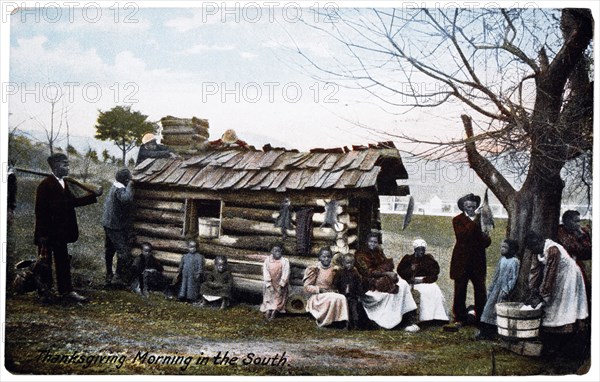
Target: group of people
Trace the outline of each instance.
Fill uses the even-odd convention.
[[[379,233],[367,235],[365,245],[355,253],[339,256],[338,265],[333,265],[334,252],[328,247],[320,248],[317,264],[306,269],[303,279],[303,289],[310,296],[305,307],[320,327],[343,321],[349,329],[359,327],[365,318],[388,330],[398,326],[409,332],[420,331],[419,322],[436,321],[449,322],[443,294],[436,282],[440,271],[440,266],[431,254],[426,253],[427,243],[420,238],[413,242],[414,252],[403,257],[396,268],[392,259],[385,256],[381,248]],[[143,296],[153,289],[174,290],[179,299],[204,305],[219,299],[223,309],[229,305],[233,282],[225,256],[216,257],[213,272],[206,272],[205,258],[197,250],[198,244],[192,240],[187,242],[187,253],[182,256],[177,277],[171,283],[163,274],[162,264],[153,256],[151,243],[142,243],[140,256],[135,257],[131,254],[134,189],[131,172],[127,169],[120,169],[105,198],[102,222],[105,233],[105,283],[130,285]],[[556,241],[545,239],[533,232],[528,235],[526,245],[533,258],[529,279],[529,296],[525,304],[543,307],[542,329],[550,333],[572,333],[589,315],[591,285],[588,268],[591,257],[591,235],[588,227],[581,227],[579,212],[568,211],[563,215]],[[468,194],[458,200],[458,206],[462,212],[451,220],[456,238],[450,265],[450,278],[454,280],[453,317],[456,326],[475,324],[481,328],[478,338],[494,338],[496,321],[495,303],[511,300],[518,277],[520,265],[518,241],[503,239],[500,248],[501,255],[491,284],[486,291],[486,249],[492,244],[489,234],[481,228],[479,209],[481,201],[479,196]],[[78,231],[75,208],[94,203],[103,192],[102,188],[83,196],[75,196],[65,179],[69,172],[69,159],[61,152],[47,158],[53,173],[40,183],[36,191],[34,240],[45,272],[39,277],[43,285],[52,286],[51,262],[54,262],[58,292],[64,297],[77,302],[84,302],[88,299],[73,290],[70,261],[67,244],[77,241]],[[280,313],[284,313],[289,290],[290,262],[283,255],[283,245],[277,243],[263,263],[263,300],[260,309],[270,321]],[[470,281],[474,286],[474,311],[468,311],[466,305],[467,286]],[[39,288],[42,300],[50,299],[50,287]],[[113,274],[113,260],[117,253],[116,275]]]
[[[427,245],[425,241],[420,239],[413,241],[414,253],[403,258],[396,269],[391,258],[385,256],[380,246],[378,233],[372,233],[367,236],[366,246],[353,255],[347,254],[338,256],[337,265],[333,264],[334,255],[330,247],[322,247],[319,251],[317,265],[306,267],[303,279],[303,289],[309,296],[306,303],[306,309],[315,319],[319,327],[342,323],[348,329],[360,328],[370,321],[383,328],[390,329],[401,325],[407,332],[415,332],[420,330],[417,322],[433,321],[448,322],[444,298],[440,289],[436,282],[440,270],[439,265],[432,255],[425,253]],[[263,264],[263,300],[260,310],[264,312],[266,320],[272,320],[280,313],[284,313],[288,294],[290,271],[289,260],[283,257],[283,245],[276,244]],[[414,296],[415,292],[420,301],[418,314]]]

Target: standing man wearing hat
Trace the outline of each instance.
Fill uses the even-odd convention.
[[[105,199],[103,215],[103,225],[105,233],[105,241],[106,285],[110,285],[113,277],[113,269],[112,265],[115,252],[117,253],[117,265],[116,272],[120,282],[127,284],[131,281],[131,269],[133,261],[131,254],[131,249],[129,243],[132,225],[134,194],[132,176],[130,170],[126,168],[122,168],[116,174],[115,179]]]
[[[69,174],[69,162],[67,156],[61,153],[55,153],[47,159],[53,173],[43,180],[37,188],[35,202],[35,223],[34,242],[38,247],[41,258],[46,261],[46,272],[42,277],[46,285],[51,287],[52,283],[51,263],[53,257],[55,268],[58,292],[65,298],[78,302],[84,302],[88,300],[74,291],[72,285],[70,256],[68,252],[67,244],[77,241],[79,232],[76,218],[75,207],[83,206],[95,203],[102,192],[102,187],[96,192],[77,198],[71,191],[63,178]],[[46,295],[41,298],[47,302],[50,296]]]
[[[164,158],[173,157],[174,155],[168,148],[167,146],[161,145],[156,142],[156,138],[153,133],[148,133],[143,136],[142,141],[142,145],[140,146],[136,162],[136,165],[142,162],[148,158]]]
[[[475,303],[475,323],[478,323],[486,302],[486,288],[485,284],[486,272],[486,248],[492,243],[489,235],[481,230],[480,217],[477,211],[482,199],[478,196],[471,193],[460,198],[457,203],[462,213],[454,217],[452,221],[456,239],[456,243],[453,250],[450,267],[450,278],[454,280],[454,295],[453,310],[455,323],[469,323],[469,316],[465,305],[466,300],[467,288],[469,281],[473,284]]]

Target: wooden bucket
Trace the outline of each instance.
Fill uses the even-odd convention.
[[[505,302],[496,304],[497,322],[498,334],[503,337],[509,339],[530,339],[538,337],[539,333],[539,328],[541,324],[542,313],[542,309],[526,310],[520,310],[524,303],[518,302]]]
[[[198,236],[202,238],[218,238],[220,235],[220,219],[216,218],[198,218]]]

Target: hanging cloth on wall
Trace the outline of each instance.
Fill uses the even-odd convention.
[[[296,213],[296,254],[303,256],[310,256],[310,251],[312,244],[312,218],[314,212],[312,208],[304,208]]]
[[[337,200],[332,200],[327,202],[324,207],[325,211],[324,222],[319,227],[330,227],[335,228],[338,222],[337,217],[337,211],[339,204]]]
[[[285,240],[287,236],[286,230],[294,229],[292,222],[292,207],[290,199],[286,197],[282,203],[280,208],[279,215],[276,220],[275,227],[280,227],[281,229],[283,239]]]

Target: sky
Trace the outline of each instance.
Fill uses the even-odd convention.
[[[310,76],[316,72],[298,51],[321,64],[349,57],[341,46],[305,24],[303,20],[326,31],[332,30],[332,19],[311,12],[316,9],[324,13],[331,2],[305,2],[302,9],[297,2],[281,3],[277,8],[266,2],[204,3],[204,9],[193,2],[79,2],[77,8],[68,2],[30,2],[28,8],[15,9],[21,2],[2,2],[3,31],[1,44],[3,64],[2,100],[8,128],[18,127],[43,142],[44,128],[50,128],[51,104],[57,93],[62,95],[55,107],[55,125],[63,121],[59,145],[66,146],[66,126],[68,122],[70,141],[79,149],[109,147],[114,155],[119,151],[110,143],[102,144],[92,139],[99,110],[106,111],[117,105],[129,105],[155,122],[168,115],[184,118],[198,117],[209,119],[211,140],[218,139],[226,129],[234,129],[240,138],[259,148],[266,144],[302,150],[319,147],[335,147],[365,144],[393,139],[388,136],[357,127],[363,125],[375,130],[394,130],[425,139],[461,138],[464,133],[458,103],[432,109],[411,110],[398,107],[398,113],[387,113],[375,98],[363,90],[351,90],[333,83],[321,82]],[[397,147],[410,152],[412,147],[396,140]],[[379,2],[382,6],[398,5],[398,2]],[[400,3],[412,7],[428,3]],[[445,2],[434,2],[431,6],[438,7]],[[507,6],[516,6],[520,4],[508,1]],[[426,88],[434,85],[423,83]]]
[[[148,3],[129,7],[43,8],[17,12],[10,16],[11,30],[10,42],[9,125],[23,123],[22,128],[28,130],[49,127],[51,101],[59,90],[63,95],[55,109],[67,111],[70,135],[92,137],[98,110],[107,110],[118,104],[127,104],[156,121],[166,115],[206,118],[210,121],[211,139],[218,139],[224,130],[233,128],[240,137],[259,147],[266,143],[300,149],[370,143],[374,138],[363,132],[353,133],[347,128],[350,124],[338,116],[354,118],[361,114],[361,108],[343,89],[311,79],[299,66],[300,57],[295,51],[296,45],[316,59],[331,55],[334,48],[305,34],[308,29],[297,20],[308,15],[308,10],[295,7],[268,10],[249,7],[226,9],[214,2],[215,8],[147,8]],[[382,114],[372,120],[388,123],[389,116]]]
[[[128,2],[88,2],[75,8],[67,3],[36,3],[31,8],[15,11],[11,16],[3,15],[10,23],[10,48],[2,51],[9,54],[9,80],[4,84],[3,95],[8,101],[8,124],[33,133],[39,140],[44,127],[50,128],[51,103],[58,93],[63,95],[55,105],[57,125],[64,111],[62,137],[66,136],[66,122],[74,142],[83,137],[92,137],[99,110],[105,111],[117,105],[128,105],[155,121],[167,115],[185,118],[197,117],[209,119],[211,139],[218,139],[226,129],[234,129],[239,137],[258,147],[267,143],[303,150],[318,147],[336,147],[390,140],[389,136],[358,128],[357,124],[380,130],[395,128],[418,135],[432,126],[447,125],[449,136],[462,137],[462,125],[458,112],[452,113],[442,110],[423,110],[402,114],[391,114],[382,110],[380,103],[366,92],[316,80],[312,76],[314,70],[298,51],[319,63],[347,55],[338,44],[307,26],[302,20],[327,30],[332,22],[324,16],[315,16],[312,11],[316,8],[322,11],[331,3],[310,2],[309,8],[302,8],[296,3],[285,3],[277,8],[262,3],[236,3],[225,8],[221,2],[210,2],[203,8],[193,8],[194,3]],[[5,13],[14,2],[2,5]],[[66,146],[65,139],[58,143]]]

